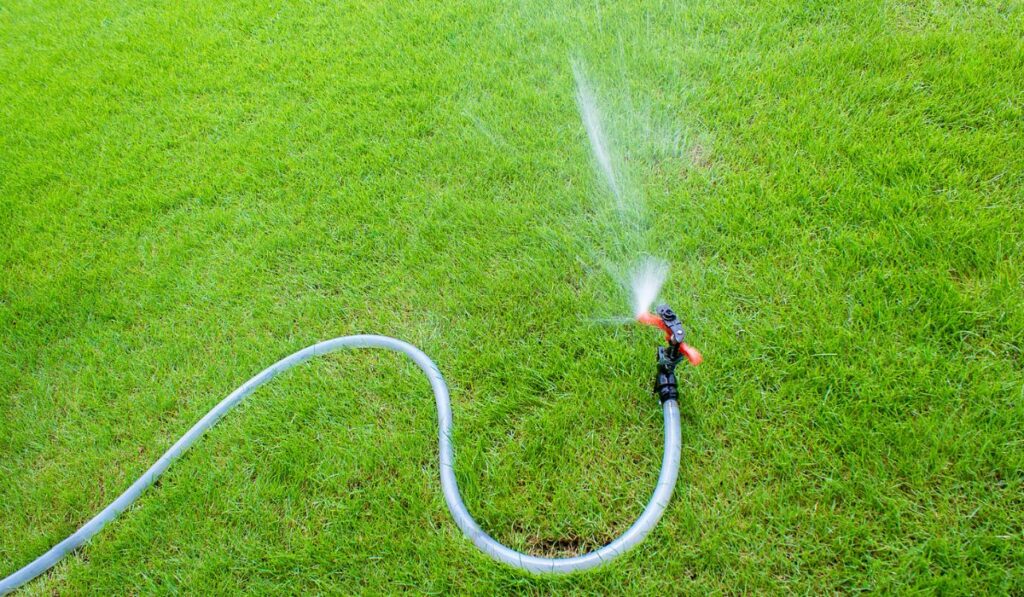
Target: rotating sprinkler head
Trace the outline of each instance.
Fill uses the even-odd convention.
[[[659,328],[665,333],[667,346],[658,347],[657,358],[657,371],[654,387],[654,392],[663,403],[668,400],[674,400],[678,398],[677,381],[674,372],[676,367],[684,358],[695,366],[700,364],[703,358],[700,352],[695,348],[685,343],[685,332],[678,317],[671,308],[666,305],[661,305],[656,309],[657,315],[645,312],[636,318],[640,323]]]

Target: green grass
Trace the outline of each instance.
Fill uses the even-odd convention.
[[[118,494],[212,405],[265,364],[319,339],[360,332],[389,333],[417,344],[436,360],[452,386],[458,475],[470,510],[497,539],[532,553],[566,555],[598,546],[630,525],[651,491],[660,458],[660,411],[649,393],[656,333],[587,323],[613,311],[609,280],[590,271],[602,230],[591,216],[601,191],[574,103],[570,57],[583,56],[612,105],[632,97],[682,141],[666,154],[624,134],[631,172],[655,215],[648,240],[661,241],[674,270],[663,295],[680,311],[707,363],[683,371],[683,462],[674,503],[647,542],[606,569],[569,578],[530,578],[491,562],[460,535],[445,508],[436,471],[435,415],[428,385],[409,363],[382,353],[343,353],[293,371],[262,390],[224,420],[127,512],[73,557],[27,587],[26,594],[390,592],[527,593],[883,592],[1024,593],[1024,10],[1019,2],[696,2],[551,5],[545,2],[378,3],[16,2],[0,4],[0,573],[12,572],[70,533]]]

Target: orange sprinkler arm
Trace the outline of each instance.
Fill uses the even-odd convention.
[[[685,343],[680,343],[680,350],[691,364],[695,366],[700,365],[703,361],[702,354],[694,347]]]
[[[670,341],[672,337],[672,332],[669,327],[665,324],[661,318],[651,313],[647,312],[648,313],[643,313],[637,316],[637,321],[642,324],[647,325],[661,329],[666,335],[666,340]]]

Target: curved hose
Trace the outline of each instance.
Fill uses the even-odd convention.
[[[122,494],[77,531],[29,564],[0,581],[0,595],[8,593],[54,566],[59,560],[92,537],[136,500],[172,463],[195,443],[201,435],[244,398],[280,373],[313,358],[346,348],[384,348],[402,353],[412,359],[427,376],[434,392],[438,414],[440,474],[443,493],[448,507],[458,527],[484,553],[511,566],[534,573],[566,573],[588,569],[610,561],[636,545],[651,531],[666,509],[674,489],[680,460],[680,420],[677,402],[670,399],[663,404],[665,440],[663,462],[656,488],[644,511],[632,526],[618,538],[601,548],[584,555],[568,558],[544,558],[521,553],[503,545],[485,533],[467,510],[459,491],[454,471],[451,437],[452,418],[448,388],[438,368],[426,354],[411,344],[390,337],[373,335],[357,335],[336,338],[315,344],[284,358],[265,369],[228,395],[189,430]]]

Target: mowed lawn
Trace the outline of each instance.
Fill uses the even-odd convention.
[[[660,465],[661,413],[650,392],[656,332],[596,321],[629,312],[597,262],[609,230],[593,217],[604,190],[575,105],[571,61],[584,61],[613,118],[646,114],[668,137],[619,135],[631,176],[649,202],[647,242],[673,265],[663,296],[679,311],[706,363],[682,369],[683,464],[673,503],[646,543],[606,568],[573,577],[533,578],[491,562],[460,535],[442,500],[436,461],[436,415],[428,384],[410,363],[381,352],[341,353],[279,377],[230,414],[131,508],[80,551],[23,590],[25,594],[274,593],[631,593],[931,591],[1019,594],[1024,591],[1024,15],[1021,2],[582,2],[578,4],[467,2],[69,2],[16,0],[0,4],[0,576],[8,575],[65,537],[120,493],[209,408],[264,365],[315,341],[351,333],[382,333],[413,341],[435,359],[452,386],[457,472],[469,509],[495,538],[529,553],[565,556],[593,549],[628,528],[649,497]]]

